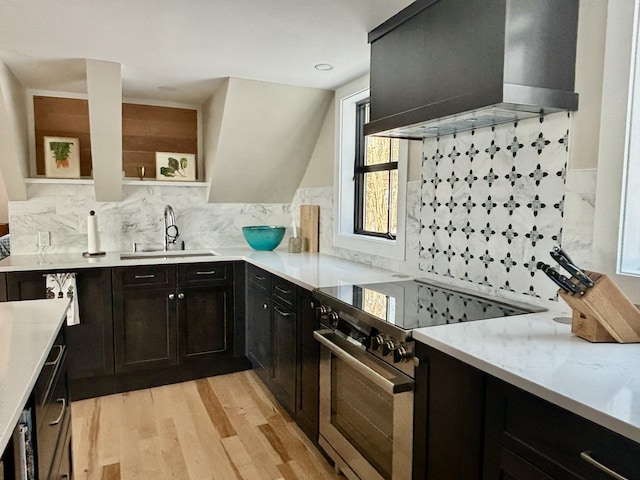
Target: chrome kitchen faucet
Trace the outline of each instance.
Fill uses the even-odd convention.
[[[168,251],[170,244],[176,244],[177,239],[179,236],[179,231],[177,226],[175,222],[175,215],[173,210],[170,205],[166,205],[164,209],[163,224],[164,222],[164,251]]]

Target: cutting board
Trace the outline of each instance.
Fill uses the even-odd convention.
[[[319,252],[319,235],[320,209],[319,205],[300,205],[300,232],[299,234],[302,240],[302,251],[305,252],[315,253]]]

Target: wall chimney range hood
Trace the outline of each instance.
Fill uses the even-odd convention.
[[[575,63],[579,0],[418,0],[369,33],[371,47],[370,104],[370,122],[365,125],[365,135],[373,135],[417,139],[431,137],[538,116],[559,111],[578,110],[578,94],[574,92]]]

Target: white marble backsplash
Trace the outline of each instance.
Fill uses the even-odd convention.
[[[420,202],[420,181],[409,181],[407,185],[406,260],[402,261],[394,260],[383,256],[373,255],[334,246],[334,187],[303,188],[297,190],[292,203],[292,209],[299,216],[299,205],[311,204],[320,206],[320,251],[327,254],[377,267],[403,272],[411,276],[416,276],[418,272],[418,240],[420,228],[419,214]]]
[[[87,216],[90,210],[95,210],[99,219],[101,248],[106,251],[130,251],[134,241],[150,245],[163,246],[163,207],[168,204],[174,209],[177,224],[180,230],[180,240],[184,240],[187,249],[209,249],[246,245],[241,230],[242,225],[283,225],[289,228],[291,221],[291,204],[211,204],[207,202],[206,188],[170,186],[124,186],[122,202],[95,202],[93,185],[47,184],[29,184],[27,201],[14,201],[9,203],[9,217],[11,228],[11,254],[58,253],[69,253],[87,251]],[[37,239],[39,231],[49,231],[51,236],[51,247],[38,248]],[[287,248],[284,241],[279,248]]]
[[[122,202],[95,202],[93,185],[47,184],[28,184],[28,201],[9,203],[12,254],[57,253],[73,253],[85,251],[87,246],[86,219],[88,212],[93,209],[99,216],[102,249],[108,251],[130,251],[134,241],[158,246],[162,244],[162,219],[164,206],[170,204],[174,209],[178,226],[188,249],[211,249],[246,245],[241,232],[241,226],[253,224],[277,224],[286,226],[288,230],[279,250],[287,248],[292,212],[299,218],[299,204],[320,205],[320,252],[373,266],[403,272],[410,276],[444,280],[468,289],[518,300],[532,302],[533,297],[455,278],[443,278],[440,273],[432,273],[419,269],[419,253],[421,229],[421,181],[411,181],[407,187],[406,258],[403,262],[387,258],[382,255],[371,255],[334,246],[334,187],[326,187],[298,189],[291,204],[211,204],[207,202],[206,189],[197,187],[125,185]],[[558,217],[562,227],[562,245],[579,265],[589,268],[593,235],[596,169],[588,170],[567,170],[564,191],[564,217]],[[39,249],[37,243],[38,231],[51,231],[51,247]],[[512,271],[510,278],[529,273]],[[560,223],[552,226],[559,230]],[[561,197],[563,192],[554,192]]]

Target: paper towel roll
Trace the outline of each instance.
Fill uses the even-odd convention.
[[[88,254],[94,254],[100,252],[100,240],[99,235],[98,220],[95,211],[91,210],[89,215],[87,219],[88,245]]]

